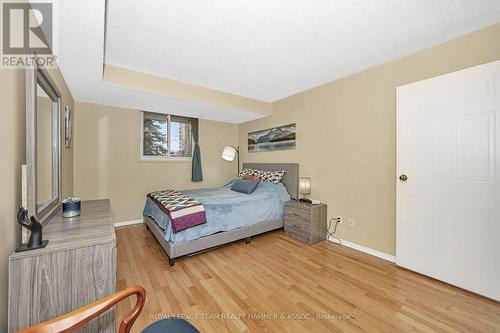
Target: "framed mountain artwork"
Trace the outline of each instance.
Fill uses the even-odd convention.
[[[250,133],[248,135],[248,152],[260,152],[281,150],[296,149],[296,124],[294,123],[288,125],[272,128]]]

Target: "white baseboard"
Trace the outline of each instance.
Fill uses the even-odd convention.
[[[120,227],[122,227],[132,225],[143,223],[143,220],[141,219],[137,220],[135,220],[119,222],[115,222],[114,225],[115,228]]]
[[[373,249],[354,243],[341,239],[342,246],[343,245],[351,248],[368,254],[394,263],[396,262],[396,257],[392,255]],[[338,241],[335,241],[335,239],[329,236],[328,240],[337,244],[338,244]]]

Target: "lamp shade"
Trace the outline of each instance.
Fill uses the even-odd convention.
[[[237,151],[234,147],[230,146],[225,146],[222,152],[221,156],[224,160],[229,161],[234,161],[235,157],[236,157]]]
[[[310,194],[311,192],[311,178],[307,177],[300,177],[299,180],[299,193],[302,194]]]

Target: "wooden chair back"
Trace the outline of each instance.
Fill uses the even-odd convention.
[[[64,315],[48,321],[18,331],[18,333],[44,333],[71,332],[79,328],[91,320],[97,317],[124,299],[133,295],[137,295],[136,303],[132,311],[121,321],[118,333],[128,333],[137,318],[141,312],[144,306],[146,295],[145,289],[141,286],[136,285],[125,289],[96,302]]]

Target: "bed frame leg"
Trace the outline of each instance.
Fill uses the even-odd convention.
[[[169,265],[170,267],[174,266],[175,262],[175,259],[174,258],[170,258],[169,256]]]
[[[251,242],[251,236],[249,237],[247,237],[245,241],[247,243],[245,244],[250,244]]]

